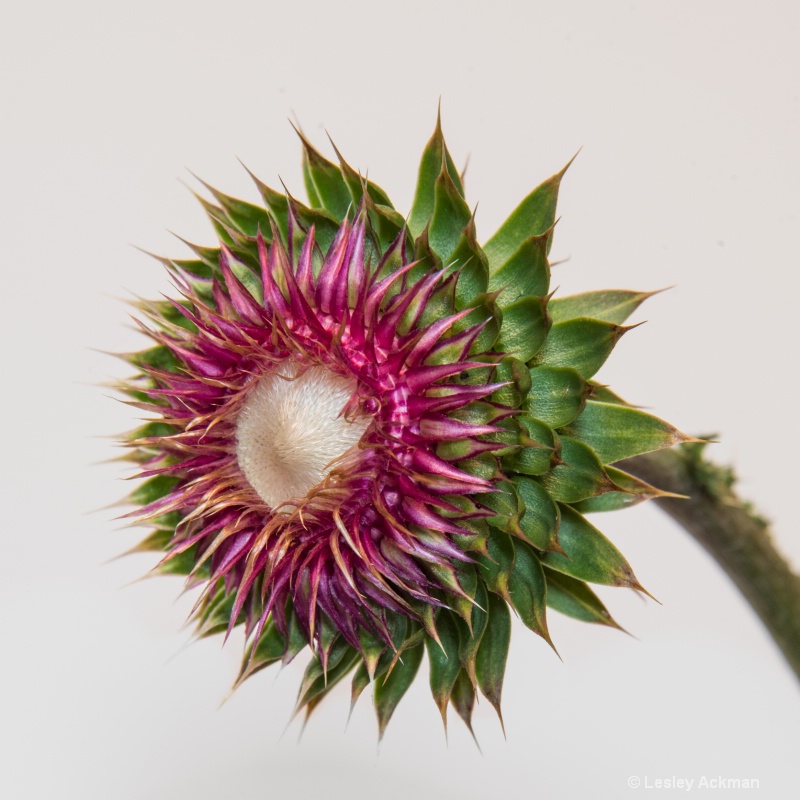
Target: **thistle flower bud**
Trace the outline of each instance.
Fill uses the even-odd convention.
[[[499,712],[513,612],[548,643],[547,607],[587,622],[617,626],[588,583],[643,589],[622,554],[583,514],[622,508],[661,493],[612,465],[617,461],[687,439],[668,423],[630,406],[592,379],[627,329],[622,325],[649,293],[610,291],[551,298],[549,255],[562,170],[529,194],[485,245],[478,244],[474,218],[438,125],[422,156],[413,207],[404,219],[381,188],[356,173],[343,159],[335,166],[302,138],[307,205],[256,180],[264,206],[237,200],[207,186],[215,200],[203,203],[220,242],[216,247],[193,246],[194,259],[164,260],[178,288],[177,298],[138,304],[153,346],[128,358],[139,372],[121,388],[151,418],[126,440],[144,482],[127,499],[138,508],[129,516],[153,529],[139,548],[163,553],[157,572],[182,575],[199,593],[193,613],[199,637],[245,627],[246,647],[238,683],[271,664],[290,661],[307,646],[312,652],[296,708],[309,714],[338,682],[351,675],[353,703],[371,682],[381,735],[427,653],[432,695],[445,721],[449,703],[468,724],[477,691]]]

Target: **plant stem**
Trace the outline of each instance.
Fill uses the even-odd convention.
[[[688,499],[658,498],[654,501],[686,529],[714,558],[730,577],[761,619],[799,679],[800,677],[800,579],[774,545],[768,523],[754,512],[733,490],[733,472],[702,459],[702,446],[693,445],[639,456],[621,463],[622,467],[655,486],[675,494],[686,495]]]

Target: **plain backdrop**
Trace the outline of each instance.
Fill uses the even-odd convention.
[[[113,436],[134,426],[136,411],[116,402],[104,384],[126,375],[125,365],[97,352],[134,350],[143,343],[128,323],[124,299],[170,291],[162,268],[130,245],[178,256],[186,252],[168,230],[202,243],[213,242],[201,209],[179,181],[195,185],[188,169],[231,194],[258,198],[237,157],[264,180],[302,195],[299,144],[287,120],[295,118],[322,151],[332,157],[326,129],[350,162],[386,188],[404,212],[410,205],[420,153],[432,130],[440,97],[446,137],[458,165],[468,163],[467,190],[483,241],[528,191],[582,149],[563,183],[553,257],[568,260],[553,270],[561,294],[598,288],[673,289],[650,300],[635,316],[649,323],[624,338],[599,378],[692,434],[719,434],[714,458],[737,465],[742,490],[774,523],[776,541],[800,566],[797,521],[800,157],[799,51],[800,5],[794,2],[226,2],[51,2],[4,5],[0,54],[0,253],[2,257],[2,548],[0,552],[0,796],[9,800],[341,798],[668,798],[687,792],[644,787],[660,779],[756,778],[761,798],[797,797],[800,702],[797,681],[747,605],[707,555],[653,506],[597,519],[663,606],[621,590],[599,590],[612,612],[633,636],[550,617],[563,664],[534,634],[515,628],[504,694],[507,741],[486,702],[474,715],[482,755],[453,713],[447,744],[423,674],[401,704],[379,748],[369,697],[364,696],[345,730],[350,692],[344,686],[319,708],[298,743],[299,723],[287,727],[302,664],[257,676],[220,707],[237,670],[241,641],[194,643],[182,626],[191,604],[178,579],[138,580],[154,562],[149,555],[109,562],[142,535],[122,526],[107,507],[128,490]]]

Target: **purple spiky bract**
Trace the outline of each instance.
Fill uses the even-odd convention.
[[[182,516],[165,561],[194,547],[196,577],[204,564],[205,596],[223,589],[235,595],[230,627],[244,614],[247,632],[257,639],[270,615],[285,635],[288,609],[293,609],[311,646],[323,657],[326,650],[320,618],[327,617],[350,645],[359,650],[364,630],[392,645],[386,612],[426,621],[417,608],[442,606],[444,593],[460,593],[453,563],[473,560],[459,544],[474,534],[464,523],[493,513],[468,498],[492,490],[493,482],[470,474],[437,455],[438,444],[454,440],[473,442],[476,453],[503,447],[477,438],[499,430],[493,425],[470,424],[449,414],[490,396],[502,383],[470,385],[451,381],[463,372],[495,363],[497,355],[469,355],[483,325],[458,326],[471,309],[423,323],[426,304],[434,292],[452,292],[458,276],[440,271],[410,280],[415,263],[407,261],[402,235],[373,268],[366,255],[366,214],[359,214],[354,222],[345,221],[325,254],[319,251],[312,228],[297,251],[275,233],[270,244],[257,237],[263,298],[255,297],[234,272],[248,269],[223,248],[220,260],[221,277],[208,280],[201,297],[196,276],[178,277],[184,300],[171,305],[186,320],[183,325],[157,318],[158,328],[146,331],[181,363],[177,372],[146,366],[144,372],[155,385],[145,391],[150,402],[139,404],[176,428],[172,435],[133,440],[134,447],[157,446],[158,452],[141,477],[167,476],[176,480],[170,492],[135,513],[143,521],[177,511]],[[270,508],[248,482],[236,457],[236,420],[255,385],[291,361],[299,372],[318,367],[352,381],[353,391],[340,413],[347,419],[360,419],[366,431],[307,495]],[[401,266],[391,271],[388,265],[398,258]],[[510,410],[498,405],[498,418]]]

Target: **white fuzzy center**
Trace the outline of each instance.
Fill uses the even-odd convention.
[[[262,377],[252,389],[238,416],[236,434],[238,463],[250,484],[267,505],[274,507],[290,499],[303,497],[326,476],[333,462],[358,442],[367,426],[367,420],[361,419],[349,422],[339,414],[355,388],[355,383],[334,374],[322,367],[313,367],[300,374],[297,364],[287,361],[274,373]]]

